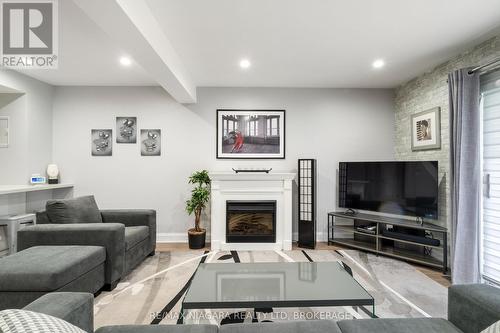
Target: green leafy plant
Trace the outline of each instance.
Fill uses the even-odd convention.
[[[191,198],[186,201],[186,212],[190,215],[194,213],[195,215],[195,226],[193,231],[197,232],[201,232],[204,230],[200,228],[201,216],[202,211],[206,206],[210,199],[210,185],[211,181],[207,170],[201,170],[193,173],[189,178],[188,183],[196,185],[191,192]]]

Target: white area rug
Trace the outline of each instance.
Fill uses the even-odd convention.
[[[301,250],[279,252],[273,251],[237,251],[237,258],[242,262],[285,262],[330,261],[335,262],[342,261],[352,269],[354,278],[375,298],[377,316],[384,318],[439,317],[446,318],[447,289],[406,263],[389,258],[352,250],[333,251],[329,250],[306,250],[307,257]],[[197,251],[175,251],[158,253],[153,257],[148,258],[111,292],[104,292],[95,299],[95,328],[111,325],[140,324],[176,324],[183,296],[180,292],[195,271],[204,253]],[[299,308],[275,309],[275,314],[259,315],[259,320],[303,320],[323,318],[332,319],[367,318],[368,314],[363,309],[348,307],[334,308]],[[251,321],[250,315],[254,309],[236,309],[229,311],[198,311],[185,321],[193,323],[211,323],[216,324],[229,313],[245,310],[249,315],[246,321]],[[205,262],[235,263],[234,256],[229,251],[206,254]]]

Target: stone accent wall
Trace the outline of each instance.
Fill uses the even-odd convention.
[[[394,155],[397,160],[438,160],[440,184],[439,189],[439,219],[436,223],[443,226],[450,226],[450,215],[449,158],[450,153],[449,126],[449,108],[447,78],[448,73],[460,68],[473,67],[486,63],[500,56],[500,36],[496,36],[483,43],[478,45],[428,72],[396,88],[395,101],[395,150]],[[417,151],[411,151],[411,115],[435,107],[441,107],[441,149],[437,150]]]

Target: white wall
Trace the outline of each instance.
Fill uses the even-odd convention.
[[[0,148],[0,184],[26,184],[29,180],[29,176],[33,173],[45,173],[46,166],[51,162],[52,154],[52,101],[53,87],[47,84],[16,72],[8,70],[0,70],[0,85],[12,88],[21,92],[18,98],[12,99],[13,94],[0,94],[0,116],[10,116],[10,148]]]
[[[9,148],[0,148],[0,185],[7,185],[28,184],[31,174],[38,173],[44,175],[47,165],[52,162],[52,101],[53,87],[47,84],[11,70],[0,70],[0,86],[9,88],[21,92],[17,94],[0,92],[0,116],[8,116],[10,137]],[[21,194],[0,196],[0,215],[22,213],[40,206],[46,200],[52,198],[52,193],[48,192],[29,196]]]
[[[0,148],[0,184],[4,185],[9,184],[25,184],[28,180],[28,152],[27,117],[26,96],[1,93],[0,98],[2,107],[0,109],[0,116],[5,116],[9,117],[9,146],[6,148]],[[53,143],[49,142],[50,146]]]
[[[271,167],[275,170],[295,170],[298,158],[317,158],[319,173],[318,186],[318,232],[326,235],[326,213],[336,207],[336,171],[339,160],[376,160],[393,158],[394,111],[392,90],[342,89],[213,88],[198,88],[198,104],[182,105],[177,103],[159,87],[57,87],[55,91],[53,115],[53,159],[60,167],[64,181],[76,182],[75,195],[94,194],[101,208],[155,208],[158,212],[159,232],[162,240],[180,240],[185,238],[186,230],[192,223],[193,218],[186,215],[183,205],[191,190],[186,181],[191,172],[198,169],[227,170],[236,166],[252,166]],[[217,108],[286,109],[286,160],[244,161],[216,160],[215,153],[216,136],[215,132]],[[140,157],[139,144],[131,145],[113,143],[113,157],[90,157],[90,129],[95,128],[112,128],[115,140],[115,116],[137,116],[139,128],[162,128],[162,157]]]

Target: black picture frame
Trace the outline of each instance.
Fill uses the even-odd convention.
[[[245,159],[249,160],[264,159],[286,159],[286,110],[280,109],[217,109],[216,116],[216,159]],[[223,152],[223,140],[224,136],[222,131],[224,130],[223,124],[219,123],[224,115],[241,116],[251,116],[255,117],[264,116],[271,117],[278,116],[278,135],[273,137],[279,137],[278,149],[279,149],[277,153],[254,152],[252,153],[232,153]]]

